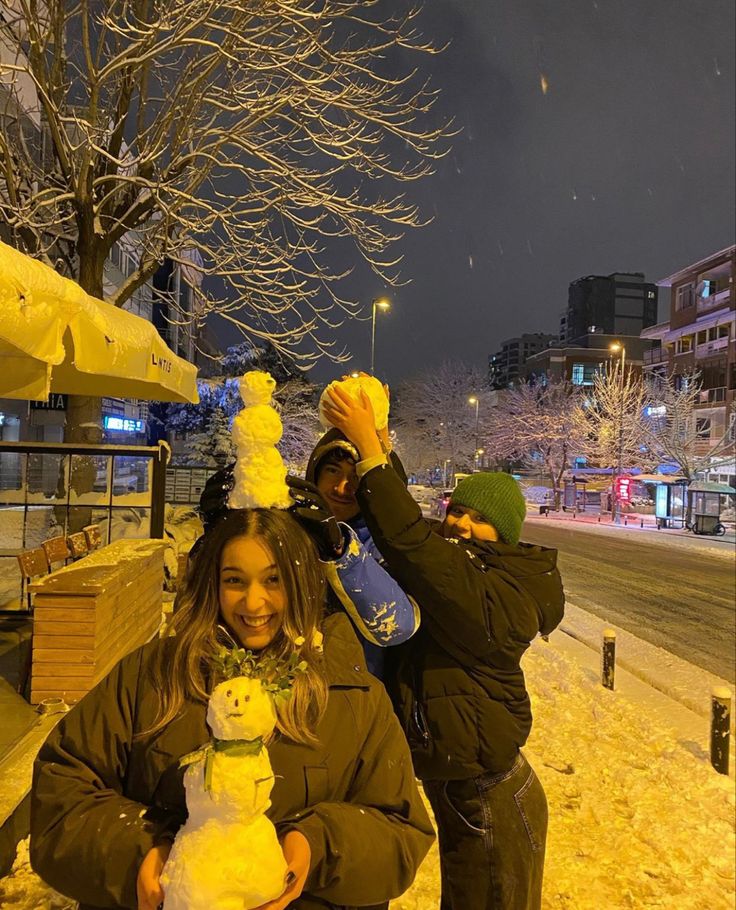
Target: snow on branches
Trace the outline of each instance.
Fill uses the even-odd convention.
[[[405,58],[435,52],[418,34],[416,8],[390,14],[374,0],[283,0],[274,4],[243,0],[113,0],[80,3],[13,1],[0,18],[0,84],[0,213],[15,245],[32,255],[60,261],[86,292],[103,297],[103,266],[117,242],[135,237],[135,268],[108,300],[120,306],[151,278],[164,258],[218,279],[219,297],[199,296],[195,314],[182,309],[172,318],[182,325],[216,311],[248,337],[266,339],[306,363],[324,354],[339,360],[331,329],[359,311],[359,304],[341,297],[336,286],[347,271],[331,268],[324,248],[348,241],[387,285],[399,282],[399,256],[391,252],[393,242],[422,220],[416,206],[403,197],[401,186],[430,173],[449,132],[445,124],[429,125],[435,95]]]

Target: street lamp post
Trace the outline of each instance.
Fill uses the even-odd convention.
[[[621,525],[621,506],[619,497],[620,491],[620,479],[622,475],[623,461],[623,429],[625,358],[626,354],[624,345],[618,342],[614,342],[609,346],[611,351],[616,352],[621,351],[619,387],[618,441],[618,445],[616,479],[614,483],[614,495],[612,504],[615,510],[614,515],[614,523]]]
[[[477,461],[477,456],[479,437],[479,399],[475,396],[468,397],[468,403],[475,406],[475,443],[476,459]]]
[[[446,489],[449,483],[448,466],[451,462],[451,459],[445,459],[444,462],[443,472],[444,478],[444,486]]]
[[[376,316],[377,308],[385,311],[389,310],[391,305],[389,300],[384,297],[372,299],[372,324],[371,347],[370,373],[374,376],[375,350],[375,336]]]

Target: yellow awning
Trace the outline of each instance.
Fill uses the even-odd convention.
[[[43,401],[51,392],[178,402],[199,402],[196,384],[197,367],[171,352],[150,321],[87,295],[76,283],[61,276],[49,267],[0,242],[0,397]]]

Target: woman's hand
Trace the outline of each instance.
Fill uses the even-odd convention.
[[[278,898],[262,905],[256,910],[284,910],[302,894],[309,871],[311,858],[311,851],[308,840],[298,830],[290,830],[283,838],[281,842],[283,853],[288,865],[287,886],[283,894]]]
[[[361,390],[357,400],[338,386],[329,386],[323,404],[325,415],[332,425],[342,432],[358,449],[363,459],[376,455],[381,455],[383,451],[375,427],[375,419],[373,410],[369,397]]]
[[[163,903],[164,893],[160,883],[160,876],[171,850],[171,843],[165,842],[151,848],[144,858],[139,868],[137,879],[137,892],[138,910],[156,910]]]

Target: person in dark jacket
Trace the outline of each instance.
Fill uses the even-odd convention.
[[[275,779],[268,814],[275,825],[292,877],[281,897],[263,906],[263,910],[351,910],[356,907],[381,907],[407,889],[434,836],[414,780],[409,751],[383,686],[365,669],[360,649],[347,617],[339,613],[322,620],[324,581],[311,540],[288,513],[273,509],[231,510],[208,534],[179,594],[173,636],[153,642],[129,655],[61,721],[41,749],[35,764],[31,803],[31,860],[34,869],[53,887],[80,902],[80,910],[107,908],[156,909],[164,897],[159,880],[173,837],[187,815],[180,759],[211,740],[205,722],[208,695],[217,683],[216,658],[221,646],[246,648],[284,667],[296,654],[307,666],[294,680],[291,699],[276,702],[278,732],[267,745]]]
[[[442,883],[442,910],[539,910],[541,897],[548,810],[543,788],[521,751],[532,726],[531,706],[519,661],[537,634],[549,635],[563,617],[564,596],[554,550],[519,543],[526,507],[517,483],[506,473],[476,473],[461,481],[453,492],[443,524],[428,522],[386,460],[375,434],[371,405],[365,395],[357,402],[335,389],[325,413],[359,450],[357,501],[392,576],[421,604],[422,624],[415,638],[397,650],[398,665],[386,679],[412,750],[415,769],[434,810],[439,836]]]

